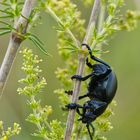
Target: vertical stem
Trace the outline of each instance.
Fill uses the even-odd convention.
[[[98,32],[98,34],[100,34],[100,32],[102,32],[102,30],[104,25],[103,25],[104,24],[104,20],[105,20],[106,4],[102,2],[102,4],[101,4],[100,13],[99,13],[99,19],[98,19],[98,31],[97,32]],[[101,45],[102,45],[102,43],[99,43],[99,45],[96,40],[93,41],[91,45],[92,48],[98,47],[98,49],[101,49]],[[100,56],[99,54],[98,56]],[[97,43],[97,44],[96,44]],[[98,45],[97,45],[98,44]]]
[[[42,126],[40,122],[36,123],[36,125],[39,131],[41,132],[42,128]],[[34,116],[38,117],[36,116],[38,116],[38,112],[37,109],[33,109],[33,112]],[[35,96],[33,94],[30,99],[32,101],[30,102],[35,102]],[[45,140],[50,140],[44,133],[43,138]]]
[[[86,33],[85,37],[83,41],[83,43],[89,43],[88,40],[91,39],[92,35],[93,35],[93,31],[95,27],[97,20],[98,15],[100,7],[100,0],[95,0],[92,10],[89,22]]]
[[[20,43],[16,41],[14,40],[16,39],[13,39],[12,35],[11,35],[8,48],[6,52],[6,54],[3,61],[1,66],[0,69],[0,96],[2,96],[3,86],[4,88],[5,82],[6,80],[11,67],[13,63],[13,61],[16,55],[17,49],[18,51],[19,45]]]
[[[23,40],[18,34],[13,31],[11,34],[9,43],[8,48],[6,52],[6,54],[3,60],[2,64],[0,68],[0,96],[2,96],[3,89],[9,73],[13,63],[19,47]],[[17,22],[14,26],[17,31],[18,32],[22,34],[25,34],[27,30],[28,24],[28,20],[27,20],[29,17],[36,1],[37,0],[26,0],[23,7],[21,14],[22,15],[24,16],[20,16],[19,20]],[[21,29],[22,26],[22,31],[20,31]],[[24,18],[25,17],[27,18]]]
[[[103,26],[104,21],[105,17],[105,15],[106,7],[104,3],[101,5],[100,11],[98,23],[98,32],[100,32]]]
[[[93,33],[93,29],[95,28],[96,23],[98,14],[100,7],[100,0],[95,0],[92,10],[89,22],[87,29],[86,35],[83,41],[83,43],[88,43],[89,39],[91,39]],[[76,111],[74,110],[70,110],[68,116],[66,126],[65,138],[63,139],[68,140],[70,140],[72,132],[73,125],[74,123],[74,119]],[[72,103],[76,103],[78,99],[79,92],[80,90],[81,82],[77,80],[75,80],[73,91],[72,99]],[[79,62],[76,75],[82,75],[84,70],[85,61],[85,57],[87,57],[81,53],[80,55],[79,53]],[[84,46],[82,48],[83,50],[86,49]]]

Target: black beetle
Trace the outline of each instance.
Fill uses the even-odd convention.
[[[92,124],[93,121],[102,114],[106,109],[109,103],[111,102],[115,95],[117,88],[117,79],[115,74],[107,63],[100,59],[94,56],[90,48],[87,44],[81,44],[85,46],[86,46],[89,51],[90,58],[95,61],[100,63],[98,64],[92,64],[88,61],[88,57],[86,60],[86,63],[88,67],[92,69],[92,72],[88,75],[84,77],[82,77],[79,75],[75,75],[70,78],[75,79],[82,81],[84,81],[91,77],[91,78],[88,85],[88,92],[84,95],[79,97],[79,99],[86,98],[84,97],[88,97],[91,99],[87,101],[82,105],[78,105],[80,104],[72,103],[65,106],[69,109],[76,109],[77,113],[82,117],[78,120],[82,121],[82,123],[85,123],[89,133],[91,140],[92,140],[92,134],[91,134],[89,126],[91,126],[94,134],[94,128]],[[68,93],[72,93],[69,91],[65,92]],[[82,109],[82,111],[79,110]]]

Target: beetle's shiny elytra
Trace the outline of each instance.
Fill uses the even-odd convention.
[[[92,72],[88,75],[84,77],[82,77],[79,75],[75,75],[70,78],[75,79],[82,81],[84,81],[88,79],[89,78],[91,78],[88,84],[88,90],[86,94],[82,96],[79,97],[79,99],[86,98],[84,97],[88,97],[91,99],[87,101],[82,105],[78,105],[80,104],[72,103],[65,106],[69,109],[76,109],[77,113],[82,117],[79,120],[86,124],[90,137],[91,140],[93,139],[92,136],[94,132],[94,128],[92,124],[93,121],[105,111],[108,105],[112,100],[114,97],[116,93],[117,87],[117,80],[116,76],[114,72],[108,64],[102,60],[94,56],[90,48],[87,44],[81,44],[85,46],[86,46],[89,51],[90,58],[95,61],[100,63],[96,64],[92,64],[88,61],[88,57],[86,60],[86,63],[88,67],[92,69]],[[89,126],[91,126],[93,133],[90,132],[90,130]],[[67,93],[71,93],[69,92],[67,91]],[[81,108],[81,112],[80,110]]]

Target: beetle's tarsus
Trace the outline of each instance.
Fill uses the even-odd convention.
[[[69,90],[65,91],[66,94],[71,95],[73,94],[73,90]]]
[[[77,108],[77,104],[75,103],[70,103],[72,104],[68,104],[67,103],[66,108],[71,109],[69,110],[76,109]]]

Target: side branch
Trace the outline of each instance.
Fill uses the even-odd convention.
[[[15,57],[17,53],[18,48],[19,48],[21,43],[23,40],[23,38],[18,35],[18,33],[24,35],[26,33],[28,25],[28,20],[27,20],[29,17],[36,1],[37,0],[26,0],[23,7],[21,15],[19,19],[15,24],[14,27],[16,29],[16,33],[15,31],[12,31],[10,38],[10,39],[7,51],[0,68],[0,95],[2,95],[3,89],[8,76],[10,70],[14,61]]]
[[[61,25],[63,25],[63,22],[61,20],[55,13],[51,8],[52,7],[46,6],[46,8],[51,16],[56,20],[56,22],[60,24]],[[77,40],[69,28],[67,28],[66,31],[72,39],[77,47],[78,46],[80,45],[78,40]]]
[[[89,40],[91,39],[93,31],[94,30],[97,19],[98,13],[99,15],[100,4],[100,0],[95,0],[92,10],[88,26],[86,33],[86,35],[83,41],[83,43],[88,43],[89,45]],[[74,119],[76,111],[74,110],[70,110],[68,115],[66,127],[65,138],[63,139],[68,140],[70,140],[72,132],[73,125],[74,123]],[[72,99],[72,103],[76,103],[78,99],[78,97],[80,90],[81,82],[77,80],[76,80],[74,84]],[[81,53],[80,55],[79,53],[79,62],[76,75],[82,75],[84,70],[85,62],[85,60],[86,56]],[[87,49],[83,46],[82,49],[83,50]]]

